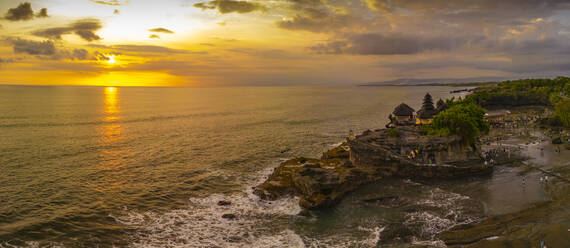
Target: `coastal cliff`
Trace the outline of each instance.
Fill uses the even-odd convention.
[[[415,178],[419,177],[426,178],[454,178],[471,175],[488,173],[492,171],[492,165],[485,165],[479,144],[467,144],[458,136],[430,137],[417,126],[403,126],[387,130],[381,130],[374,132],[368,131],[348,142],[350,147],[350,161],[357,167],[374,167],[385,175],[392,175]]]
[[[300,197],[300,206],[309,209],[328,207],[334,205],[348,192],[355,190],[358,186],[380,180],[385,176],[395,176],[413,178],[455,178],[464,176],[488,173],[492,171],[493,165],[485,165],[478,145],[466,145],[458,136],[440,137],[429,137],[417,126],[406,126],[389,129],[382,129],[374,131],[367,131],[335,148],[324,153],[320,159],[308,158],[296,158],[283,162],[264,183],[254,188],[255,194],[266,200],[274,200],[287,195],[292,195]]]

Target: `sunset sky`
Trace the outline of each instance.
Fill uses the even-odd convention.
[[[353,0],[349,1],[325,0],[106,0],[47,0],[27,1],[1,0],[0,9],[0,84],[155,86],[291,85],[336,84],[357,84],[401,78],[445,78],[500,77],[509,78],[567,76],[570,71],[570,1],[565,0],[482,0],[478,1],[466,0]]]

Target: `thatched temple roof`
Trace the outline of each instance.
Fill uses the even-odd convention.
[[[415,111],[415,110],[408,105],[404,103],[402,103],[396,107],[393,112],[394,115],[397,116],[413,116]]]

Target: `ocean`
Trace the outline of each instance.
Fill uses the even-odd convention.
[[[492,176],[447,182],[426,182],[398,179],[388,179],[365,187],[347,196],[339,205],[329,209],[312,212],[312,217],[297,216],[300,210],[294,197],[271,202],[262,201],[252,194],[252,187],[262,182],[281,161],[299,156],[314,157],[342,142],[352,129],[357,134],[367,129],[383,128],[394,107],[403,102],[419,110],[424,95],[428,91],[435,99],[452,97],[451,87],[361,87],[355,86],[172,88],[50,86],[0,86],[0,247],[336,247],[374,247],[380,241],[397,241],[401,232],[407,232],[413,239],[392,243],[394,248],[411,244],[442,246],[436,234],[454,225],[475,221],[485,215],[516,211],[547,197],[540,187],[530,187],[518,195],[518,183],[509,179],[517,172],[507,167]],[[371,205],[362,203],[361,198],[378,191],[400,196],[403,201],[395,205]],[[396,222],[403,229],[388,232],[385,227]],[[237,214],[236,221],[220,218],[224,213]],[[232,201],[230,206],[217,206],[219,200]],[[516,190],[499,191],[505,187]]]

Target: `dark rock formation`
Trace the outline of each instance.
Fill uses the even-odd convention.
[[[231,213],[226,213],[228,214],[224,214],[223,213],[222,218],[227,219],[236,219],[237,217],[236,215]]]
[[[407,177],[442,178],[453,178],[470,175],[488,173],[492,171],[492,165],[485,165],[478,145],[466,145],[459,136],[437,137],[428,137],[418,126],[403,126],[388,131],[384,130],[369,133],[358,136],[353,140],[349,140],[350,150],[350,160],[357,168],[368,167],[375,167],[385,175],[394,175]],[[395,131],[399,135],[392,135]]]
[[[327,207],[337,203],[345,194],[364,184],[378,180],[383,176],[395,175],[407,177],[440,178],[450,178],[491,172],[493,165],[484,165],[478,146],[465,145],[458,136],[444,137],[428,137],[417,126],[408,126],[391,129],[384,129],[373,131],[367,130],[360,136],[324,153],[320,159],[304,158],[295,158],[282,163],[265,182],[254,188],[254,194],[265,200],[274,200],[287,195],[300,196],[300,206],[309,209]],[[390,197],[373,200],[381,204],[400,205],[399,199]],[[417,154],[414,159],[408,159],[407,155],[413,150],[418,150]],[[398,135],[390,134],[398,131]]]
[[[300,197],[300,205],[305,208],[311,209],[331,206],[336,203],[347,193],[355,189],[360,185],[370,182],[378,178],[367,172],[354,168],[348,159],[350,154],[343,149],[348,149],[345,142],[344,144],[325,153],[322,160],[315,159],[299,158],[292,159],[282,163],[264,183],[254,188],[254,193],[264,200],[274,200],[287,195],[294,195]]]

